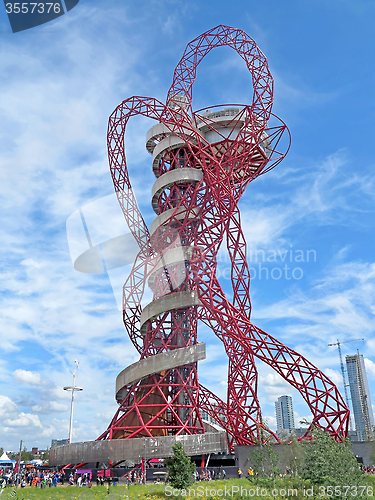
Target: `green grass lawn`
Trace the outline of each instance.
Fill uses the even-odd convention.
[[[108,493],[106,486],[94,486],[90,489],[83,487],[69,486],[41,489],[32,487],[14,489],[9,487],[5,489],[0,497],[0,500],[30,500],[37,499],[65,500],[104,499],[113,500],[117,499],[142,500],[187,500],[198,499],[203,500],[244,499],[285,500],[289,499],[308,500],[333,500],[344,499],[343,495],[335,495],[335,490],[331,495],[329,490],[315,486],[313,490],[310,481],[303,481],[298,478],[258,479],[251,482],[246,479],[236,479],[196,483],[186,491],[176,491],[164,484],[132,485],[128,488],[124,486],[111,486]],[[353,500],[370,499],[375,500],[375,495],[367,494],[375,491],[375,476],[363,476],[363,485],[365,489],[361,492],[349,491],[347,496]],[[343,486],[346,481],[343,477]]]

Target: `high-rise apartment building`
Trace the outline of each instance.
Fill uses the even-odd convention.
[[[276,410],[277,430],[277,434],[279,435],[286,431],[289,433],[295,429],[293,408],[292,397],[285,395],[280,397],[275,403]]]
[[[346,356],[346,364],[351,396],[352,403],[357,435],[357,439],[360,441],[364,441],[368,439],[372,439],[374,434],[373,429],[374,423],[374,419],[368,383],[364,362],[363,355],[357,354]]]

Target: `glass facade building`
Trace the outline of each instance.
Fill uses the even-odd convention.
[[[373,429],[374,423],[374,419],[368,383],[364,362],[363,355],[358,354],[354,355],[346,356],[346,364],[351,396],[354,417],[358,441],[365,441],[369,439],[373,439],[374,434]]]
[[[289,433],[295,429],[294,417],[293,408],[292,397],[285,395],[280,397],[275,403],[276,410],[277,432],[278,436],[279,435],[286,431]]]

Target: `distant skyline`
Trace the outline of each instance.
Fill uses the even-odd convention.
[[[366,341],[342,345],[343,356],[359,351],[364,357],[371,398],[375,402],[375,342],[374,333],[375,290],[374,229],[375,168],[372,147],[374,132],[374,44],[373,23],[375,4],[367,0],[330,0],[247,2],[188,2],[164,0],[113,1],[83,0],[69,13],[45,25],[13,35],[4,9],[0,9],[0,91],[1,132],[0,137],[1,252],[0,413],[3,424],[0,434],[0,447],[17,451],[21,438],[28,449],[49,447],[52,439],[68,438],[70,396],[61,389],[72,381],[69,367],[76,357],[80,364],[75,382],[84,389],[75,399],[73,441],[93,440],[104,431],[116,410],[115,375],[139,358],[126,335],[118,305],[125,268],[114,268],[100,274],[81,273],[74,269],[66,229],[68,218],[91,203],[101,204],[100,214],[91,218],[98,243],[112,237],[122,223],[118,215],[106,222],[104,207],[113,192],[106,151],[106,129],[109,115],[122,100],[134,95],[154,97],[164,102],[175,68],[187,43],[208,29],[222,23],[248,32],[266,56],[275,82],[274,112],[289,126],[293,141],[286,159],[272,171],[251,183],[240,203],[242,223],[247,239],[249,264],[252,269],[252,322],[309,359],[343,390],[338,351],[327,344],[364,337]],[[228,48],[213,50],[200,66],[193,96],[194,109],[225,103],[251,103],[252,95],[251,79],[241,58]],[[142,117],[130,121],[126,139],[126,150],[133,187],[146,222],[149,226],[155,216],[149,196],[154,179],[144,137],[151,123]],[[292,395],[296,428],[303,417],[310,421],[310,412],[299,394],[271,369],[259,362],[259,395],[265,421],[276,431],[275,400],[281,395]],[[200,382],[222,398],[226,394],[227,360],[222,344],[201,324],[197,337],[207,345],[207,359],[199,364]],[[229,296],[229,264],[224,253],[219,260],[220,281]]]

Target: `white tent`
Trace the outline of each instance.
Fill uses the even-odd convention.
[[[5,451],[4,451],[1,457],[0,458],[0,464],[3,465],[10,465],[15,463],[15,461],[14,460],[10,460],[8,456]]]

